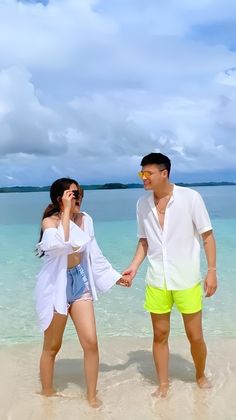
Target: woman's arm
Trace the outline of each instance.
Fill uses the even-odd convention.
[[[83,222],[85,232],[90,236],[90,241],[88,245],[87,252],[88,260],[91,268],[91,272],[96,289],[100,292],[105,292],[111,288],[123,276],[117,271],[116,271],[107,259],[103,254],[95,238],[94,233],[93,221],[91,217],[87,213],[83,212],[84,216],[84,224]]]
[[[41,254],[43,252],[47,255],[53,257],[59,256],[64,254],[68,255],[74,252],[74,248],[81,249],[82,246],[89,242],[90,238],[89,235],[84,232],[78,227],[76,227],[73,223],[71,229],[70,227],[70,220],[68,220],[68,226],[66,218],[64,218],[64,225],[57,219],[49,218],[45,218],[42,225],[43,230],[43,234],[41,242],[37,245]],[[69,232],[64,232],[67,227]],[[66,235],[68,235],[68,239],[67,241]],[[71,239],[70,236],[70,231],[71,230]]]

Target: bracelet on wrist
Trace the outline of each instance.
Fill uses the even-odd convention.
[[[210,267],[209,266],[208,271],[216,271],[216,268],[214,267]]]

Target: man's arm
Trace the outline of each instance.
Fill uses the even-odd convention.
[[[142,263],[146,256],[147,255],[148,243],[146,238],[140,238],[138,243],[134,257],[131,263],[127,269],[123,271],[122,275],[129,275],[131,278],[131,283],[137,272],[139,267]]]
[[[204,246],[204,249],[207,261],[208,267],[207,275],[206,275],[204,283],[205,296],[208,297],[212,296],[215,292],[217,288],[216,264],[216,245],[214,236],[212,230],[205,232],[202,235],[203,242]]]

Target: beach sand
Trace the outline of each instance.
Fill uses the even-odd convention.
[[[0,384],[0,420],[88,420],[92,419],[101,420],[163,420],[227,420],[236,419],[236,339],[224,338],[211,338],[207,340],[208,354],[207,373],[214,385],[212,389],[202,390],[197,387],[194,378],[194,371],[189,350],[188,343],[184,337],[170,339],[171,356],[170,361],[170,368],[171,388],[168,396],[165,400],[152,397],[151,394],[156,388],[157,381],[152,358],[151,345],[151,338],[115,337],[100,338],[100,370],[98,386],[98,396],[104,401],[101,409],[93,409],[88,406],[85,397],[85,388],[83,372],[83,361],[81,348],[76,340],[63,342],[63,347],[57,359],[55,370],[55,386],[59,391],[61,395],[57,397],[46,398],[36,394],[40,389],[38,374],[38,362],[41,350],[41,344],[20,344],[1,347],[0,352],[1,379]]]

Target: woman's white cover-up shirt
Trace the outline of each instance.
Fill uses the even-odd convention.
[[[84,226],[83,230],[77,225],[70,220],[70,229],[69,240],[65,242],[64,231],[61,223],[58,228],[48,228],[44,231],[41,242],[37,246],[40,252],[44,252],[43,261],[43,265],[37,277],[37,282],[35,291],[36,297],[36,309],[40,331],[45,331],[50,324],[53,317],[54,311],[64,315],[68,314],[68,308],[66,295],[67,275],[67,259],[68,255],[74,253],[74,248],[79,248],[76,252],[82,253],[80,263],[84,269],[89,282],[93,299],[97,301],[97,291],[102,293],[107,291],[122,277],[120,273],[113,269],[111,265],[103,255],[99,247],[95,238],[92,218],[87,213],[83,212],[83,220]]]
[[[165,287],[169,290],[184,290],[192,287],[197,283],[201,281],[200,268],[200,235],[208,231],[212,230],[211,222],[201,195],[195,190],[188,188],[174,185],[172,196],[169,201],[166,208],[163,229],[160,225],[158,216],[154,200],[153,192],[142,197],[138,200],[137,207],[138,237],[147,239],[148,245],[147,258],[149,262],[146,277],[146,284],[154,287],[161,288]]]

